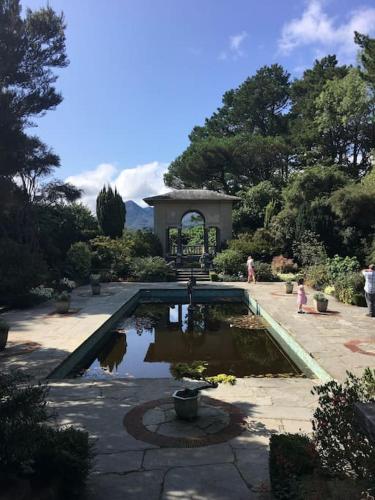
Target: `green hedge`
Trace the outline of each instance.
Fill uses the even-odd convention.
[[[130,268],[130,274],[132,279],[136,281],[145,282],[161,281],[162,282],[175,280],[175,271],[168,266],[166,262],[163,258],[159,257],[147,257],[145,258],[136,258],[131,261]]]

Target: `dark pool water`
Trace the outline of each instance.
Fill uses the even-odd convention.
[[[205,361],[207,364],[206,377],[221,373],[230,374],[240,377],[259,375],[276,375],[285,374],[296,375],[300,372],[272,338],[265,328],[259,324],[259,320],[251,314],[245,305],[236,303],[197,304],[191,312],[186,304],[178,304],[174,305],[159,303],[155,304],[139,304],[132,316],[120,321],[115,330],[109,334],[107,343],[90,363],[79,372],[83,378],[171,378],[177,363],[190,363],[194,361]]]

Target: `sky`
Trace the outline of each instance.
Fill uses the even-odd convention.
[[[37,121],[38,128],[32,129],[61,157],[61,166],[54,175],[73,183],[84,190],[83,202],[93,209],[97,192],[106,182],[116,186],[125,200],[131,199],[140,203],[142,198],[166,191],[162,178],[168,166],[188,145],[188,135],[194,126],[202,124],[220,105],[223,92],[238,86],[261,66],[279,62],[296,78],[318,58],[334,52],[341,63],[355,63],[357,50],[353,42],[353,30],[375,36],[375,0],[82,0],[48,0],[49,5],[59,12],[64,11],[67,27],[67,49],[70,65],[59,72],[57,87],[64,97],[63,103]],[[34,9],[46,5],[46,0],[21,0],[23,7]]]

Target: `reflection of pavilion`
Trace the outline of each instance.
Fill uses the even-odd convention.
[[[110,341],[106,344],[105,349],[100,352],[98,356],[98,359],[102,368],[107,368],[111,374],[121,363],[126,353],[127,349],[127,343],[126,334],[115,331],[111,333],[111,337]]]
[[[232,336],[228,330],[228,326],[223,323],[215,323],[215,328],[210,328],[210,322],[208,315],[207,306],[202,305],[189,312],[187,304],[179,304],[172,308],[168,306],[163,317],[155,327],[154,342],[150,344],[144,360],[146,362],[188,362],[200,360],[210,361],[214,359],[216,363],[230,364],[239,361],[239,355],[235,347]]]

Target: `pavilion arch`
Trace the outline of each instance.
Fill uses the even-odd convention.
[[[177,230],[177,246],[174,253],[184,256],[186,253],[182,243],[182,220],[185,215],[192,212],[200,214],[204,221],[204,239],[202,251],[213,253],[220,251],[222,245],[232,237],[232,204],[240,199],[237,197],[203,189],[192,189],[190,190],[177,190],[144,199],[147,204],[154,207],[154,232],[159,238],[162,244],[163,249],[163,253],[165,257],[171,256],[170,237],[170,231],[173,229]],[[214,229],[216,233],[216,240],[214,245],[209,246],[209,231]]]

